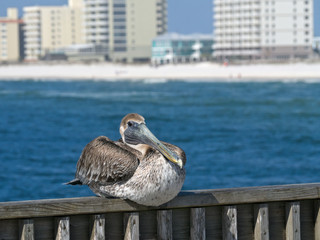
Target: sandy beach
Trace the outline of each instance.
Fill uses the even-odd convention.
[[[109,80],[144,79],[154,79],[158,81],[162,79],[170,80],[179,79],[189,80],[200,79],[206,81],[241,81],[245,80],[260,81],[285,80],[297,80],[312,79],[316,81],[320,80],[320,63],[304,63],[282,64],[237,65],[230,66],[225,66],[212,63],[205,63],[174,65],[169,65],[154,67],[147,65],[120,65],[109,63],[83,64],[48,64],[43,63],[39,64],[0,65],[0,79],[5,80],[34,79],[48,79],[52,80],[75,79],[79,80],[84,79]]]

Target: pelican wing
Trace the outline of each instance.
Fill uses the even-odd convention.
[[[86,184],[88,185],[95,182],[101,184],[111,184],[120,181],[124,181],[130,178],[134,173],[139,164],[138,152],[121,142],[113,142],[108,137],[101,136],[88,143],[84,148],[80,157],[78,161],[77,166],[76,178],[80,180],[82,184]]]

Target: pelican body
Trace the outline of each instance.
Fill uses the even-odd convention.
[[[133,201],[139,204],[150,206],[159,206],[173,199],[180,191],[184,182],[185,176],[185,171],[184,166],[186,162],[186,157],[184,151],[178,147],[169,143],[159,141],[146,126],[144,118],[140,114],[133,113],[125,116],[122,120],[120,126],[120,131],[121,139],[118,141],[112,141],[108,138],[104,136],[98,137],[86,145],[82,152],[77,164],[76,178],[66,184],[77,185],[75,184],[88,185],[96,195],[104,197],[116,197]]]

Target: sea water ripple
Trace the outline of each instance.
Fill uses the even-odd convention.
[[[0,201],[86,196],[93,194],[84,186],[66,186],[62,184],[73,178],[77,161],[85,144],[100,135],[105,135],[115,140],[119,138],[119,122],[126,113],[137,112],[145,116],[148,126],[159,139],[173,143],[183,148],[187,155],[187,176],[183,189],[200,189],[318,182],[320,169],[320,84],[318,80],[311,81],[237,82],[169,81],[140,80],[136,81],[36,81],[27,80],[23,81],[0,81]]]

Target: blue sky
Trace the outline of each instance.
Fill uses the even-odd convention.
[[[168,28],[169,32],[176,32],[185,34],[198,32],[199,33],[213,33],[212,18],[212,0],[168,0]],[[0,0],[0,16],[6,16],[6,8],[11,7],[18,7],[21,15],[23,6],[42,5],[60,5],[67,4],[67,0]],[[316,36],[320,36],[320,0],[314,0],[314,9],[315,13],[314,20],[314,31]]]

